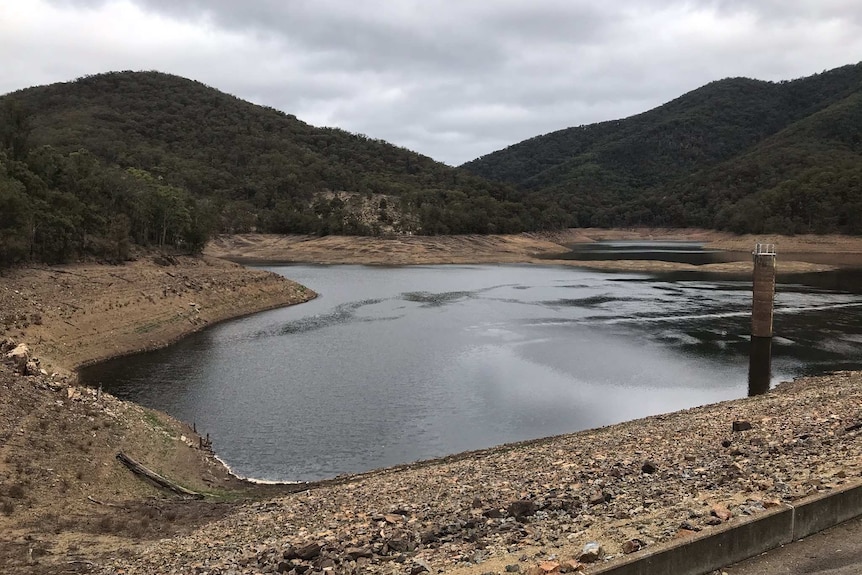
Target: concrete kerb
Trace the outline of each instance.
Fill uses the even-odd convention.
[[[793,523],[793,509],[788,506],[780,506],[757,515],[700,532],[684,539],[669,542],[608,563],[587,572],[591,575],[701,575],[721,567],[744,559],[792,541]]]
[[[856,484],[806,498],[794,504],[794,522],[793,539],[798,540],[843,522],[854,518],[862,514],[862,484]]]
[[[619,558],[588,570],[589,575],[702,575],[810,535],[856,517],[862,515],[862,483],[857,483],[802,499],[794,505],[784,505],[753,516],[741,518],[683,539],[663,543],[628,556]]]

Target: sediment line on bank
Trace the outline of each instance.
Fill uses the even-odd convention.
[[[230,483],[216,458],[202,459],[186,441],[191,431],[167,417],[107,396],[100,405],[93,395],[70,384],[52,390],[49,376],[13,376],[0,369],[0,404],[7,419],[0,428],[4,440],[0,462],[0,509],[13,508],[0,516],[0,563],[8,573],[37,573],[81,558],[105,573],[133,573],[278,569],[290,549],[317,548],[315,558],[288,560],[311,570],[328,566],[336,573],[403,573],[425,565],[449,573],[503,572],[508,564],[529,572],[541,562],[576,559],[586,541],[600,541],[607,556],[622,556],[626,543],[637,540],[651,547],[748,516],[856,482],[862,473],[862,448],[858,436],[862,414],[862,374],[846,372],[798,381],[758,398],[738,400],[578,433],[456,455],[310,484],[276,486]],[[0,303],[23,310],[5,329],[14,340],[33,341],[37,352],[53,370],[93,361],[94,349],[120,354],[141,343],[158,345],[209,325],[236,315],[238,302],[248,302],[250,312],[305,300],[312,295],[268,273],[207,259],[173,267],[142,261],[128,267],[89,266],[14,271],[0,279]],[[152,465],[149,454],[174,467],[173,479],[186,478],[220,505],[206,504],[191,518],[168,533],[156,529],[166,516],[189,509],[159,498],[156,522],[147,520],[152,489],[129,480],[111,465],[116,443]],[[274,498],[240,505],[230,503],[237,495]],[[751,421],[753,430],[736,433],[730,427],[734,420]],[[94,506],[81,493],[121,507]]]

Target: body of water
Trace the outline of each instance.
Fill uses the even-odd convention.
[[[165,411],[211,434],[218,454],[240,475],[272,480],[312,480],[505,443],[584,429],[745,395],[747,388],[750,281],[691,275],[613,274],[561,266],[506,265],[381,267],[296,265],[270,268],[320,293],[314,301],[229,322],[193,335],[168,348],[92,366],[80,374],[91,386],[102,382],[110,393]],[[862,365],[862,301],[857,280],[819,274],[803,282],[778,285],[772,380]]]

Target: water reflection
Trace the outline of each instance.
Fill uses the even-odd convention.
[[[571,251],[567,254],[550,256],[554,259],[570,259],[584,261],[628,260],[639,260],[660,261],[698,265],[749,260],[751,255],[743,252],[732,252],[720,250],[705,249],[702,242],[680,241],[628,241],[620,240],[573,244],[569,246]]]
[[[737,280],[706,275],[612,274],[560,266],[442,266],[381,269],[356,266],[291,266],[271,268],[308,286],[322,295],[312,302],[227,323],[190,337],[169,348],[89,368],[81,374],[86,383],[103,383],[110,392],[169,412],[212,434],[217,452],[242,475],[281,480],[316,479],[460,451],[577,430],[745,395],[748,391],[748,373],[751,291],[750,277]],[[862,296],[856,291],[837,291],[796,281],[777,290],[771,381],[859,365],[862,354]]]
[[[771,369],[772,337],[752,337],[750,344],[750,353],[748,383],[748,396],[754,396],[764,394],[769,390],[771,378]]]

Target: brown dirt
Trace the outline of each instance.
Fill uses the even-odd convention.
[[[231,503],[248,487],[228,473],[208,451],[198,449],[198,437],[189,427],[161,413],[102,394],[45,376],[20,376],[5,365],[0,365],[0,480],[0,573],[41,573],[76,565],[83,568],[96,557],[116,557],[144,542],[186,531],[207,521],[225,516],[236,505]],[[209,494],[208,501],[184,501],[134,476],[114,458],[120,450],[189,489]]]
[[[507,446],[351,477],[337,484],[312,486],[301,492],[241,507],[230,515],[193,532],[148,547],[144,555],[112,561],[106,573],[142,574],[195,571],[196,566],[211,573],[259,573],[284,565],[320,571],[329,561],[334,573],[410,573],[413,566],[425,564],[434,572],[474,575],[504,572],[507,565],[518,565],[521,573],[534,573],[538,563],[573,560],[588,541],[600,542],[608,558],[622,554],[625,543],[638,539],[646,548],[785,503],[860,481],[862,469],[862,374],[844,372],[818,378],[803,379],[758,397],[724,402],[583,432]],[[320,555],[314,559],[285,561],[282,554],[309,545],[320,545]],[[733,431],[733,422],[750,422],[750,430]]]
[[[152,255],[122,265],[78,264],[61,266],[20,268],[6,271],[0,277],[0,337],[9,337],[29,345],[48,371],[68,372],[86,364],[142,350],[162,347],[189,333],[223,320],[266,309],[305,301],[316,295],[304,287],[272,273],[250,269],[218,258]]]
[[[22,376],[0,359],[0,573],[88,572],[94,559],[132,553],[143,542],[179,533],[232,511],[235,499],[257,492],[256,488],[232,477],[207,449],[200,449],[200,438],[187,426],[166,415],[76,385],[70,370],[97,360],[161,346],[224,319],[309,300],[315,293],[275,274],[208,257],[195,258],[154,254],[120,266],[85,264],[5,270],[0,277],[0,340],[28,344],[45,374]],[[206,501],[184,501],[134,476],[114,458],[121,451],[181,485],[207,495]]]
[[[284,236],[265,234],[243,234],[218,238],[208,244],[206,251],[207,255],[245,262],[294,262],[332,264],[359,264],[382,265],[497,263],[515,263],[532,261],[538,257],[566,252],[561,245],[534,235],[523,234],[519,235],[411,236],[399,236],[390,238],[336,236],[315,237],[301,236]]]
[[[626,537],[638,536],[651,544],[676,535],[684,521],[700,529],[709,518],[707,506],[719,502],[742,514],[747,500],[784,501],[860,478],[859,434],[845,429],[862,419],[861,374],[842,374],[804,381],[755,399],[736,401],[517,446],[509,446],[300,487],[253,487],[230,476],[187,426],[159,413],[75,386],[69,371],[92,361],[167,344],[188,333],[238,315],[307,300],[316,294],[278,276],[210,257],[218,254],[239,260],[377,264],[498,263],[586,264],[552,259],[566,244],[607,239],[691,239],[722,249],[750,250],[755,239],[699,230],[571,230],[563,233],[489,236],[373,238],[238,236],[212,241],[203,259],[151,256],[118,267],[89,264],[11,270],[0,275],[0,336],[29,344],[49,375],[20,376],[0,363],[0,573],[224,572],[227,567],[252,574],[275,566],[272,559],[288,545],[318,540],[341,562],[345,545],[369,546],[375,554],[359,571],[408,572],[417,557],[442,570],[470,573],[500,572],[505,564],[518,563],[525,568],[551,556],[569,558],[587,538],[599,539],[613,555]],[[844,254],[853,266],[862,252],[860,238],[832,237],[763,238],[801,254]],[[136,478],[115,460],[121,450],[184,486],[208,494],[205,501],[185,502]],[[483,518],[481,511],[525,498],[547,507],[525,523]],[[419,538],[419,528],[438,532],[442,539],[405,554],[392,555],[381,545],[393,537]],[[730,418],[748,418],[757,425],[731,448],[720,448]],[[646,272],[665,267],[659,262],[614,262],[612,268]],[[801,259],[779,258],[782,271],[827,269]],[[633,471],[645,457],[657,461],[659,472],[647,475]],[[597,490],[611,493],[612,501],[591,507],[586,499]],[[713,271],[748,271],[749,265],[719,264]],[[393,511],[406,512],[403,526],[391,517]],[[569,509],[564,516],[554,510],[555,500]],[[358,567],[349,561],[338,565],[339,572]]]
[[[846,236],[741,236],[709,230],[689,229],[682,230],[645,228],[628,230],[574,229],[561,232],[500,235],[365,237],[328,236],[322,237],[247,234],[220,237],[210,243],[205,250],[209,255],[246,263],[313,263],[334,264],[413,265],[490,263],[527,263],[565,265],[617,271],[646,272],[677,271],[706,271],[716,273],[748,273],[751,268],[746,256],[757,242],[776,243],[779,255],[779,274],[825,271],[846,266],[862,266],[862,238]],[[555,258],[570,251],[566,246],[577,243],[626,239],[684,240],[704,242],[708,248],[739,252],[743,261],[699,266],[681,263],[627,260],[613,261],[583,261]]]

